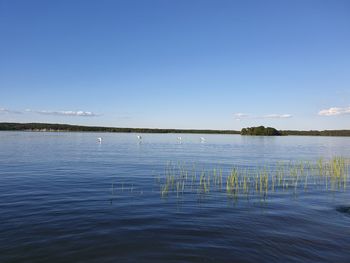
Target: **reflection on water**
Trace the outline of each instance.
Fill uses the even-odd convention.
[[[350,249],[349,176],[350,138],[314,137],[244,137],[233,135],[205,135],[205,142],[200,142],[203,135],[181,134],[181,141],[176,134],[142,134],[141,144],[135,134],[68,133],[0,132],[0,262],[344,262],[348,262]],[[97,138],[103,138],[100,144]]]
[[[350,216],[350,206],[338,206],[337,209],[337,211],[342,213],[349,214]]]

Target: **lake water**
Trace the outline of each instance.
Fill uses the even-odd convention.
[[[297,181],[284,180],[280,185],[271,186],[271,176],[266,191],[259,191],[258,182],[248,181],[251,188],[247,194],[242,190],[229,195],[226,185],[226,177],[235,169],[254,174],[255,168],[273,174],[277,163],[298,166],[300,161],[305,161],[305,174],[309,173],[307,162],[314,163],[322,156],[325,161],[335,156],[343,156],[347,162],[350,155],[350,138],[320,137],[242,137],[238,135],[156,134],[142,134],[142,141],[137,140],[136,134],[100,133],[68,133],[0,132],[0,262],[350,262],[350,201],[348,177],[335,182],[319,177],[297,175]],[[170,189],[167,185],[167,178],[176,177]],[[199,181],[202,174],[207,185],[192,184]],[[177,181],[179,176],[186,177],[186,181]],[[103,138],[102,144],[97,142],[98,136]],[[239,186],[245,188],[245,182],[240,181]],[[201,142],[200,137],[205,137],[205,142]],[[219,172],[223,181],[221,186]]]

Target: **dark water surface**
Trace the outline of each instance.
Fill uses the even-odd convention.
[[[235,135],[183,135],[180,143],[175,134],[143,134],[142,142],[138,141],[135,134],[78,133],[0,132],[0,262],[350,262],[350,185],[327,190],[316,182],[309,184],[306,191],[275,191],[263,199],[256,196],[234,199],[228,198],[224,191],[210,194],[185,193],[179,198],[174,192],[165,197],[160,194],[161,186],[154,181],[163,176],[169,162],[197,166],[199,170],[221,167],[223,171],[234,166],[251,168],[274,164],[279,161],[314,161],[321,157],[326,159],[335,156],[350,157],[350,138],[314,137],[243,137]],[[102,144],[97,143],[98,136],[103,138]],[[200,136],[205,137],[206,142],[200,142]]]

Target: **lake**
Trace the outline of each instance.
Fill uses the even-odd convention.
[[[350,138],[293,136],[279,137],[247,137],[236,135],[87,133],[51,132],[0,132],[0,262],[350,262],[350,213],[349,176]],[[339,167],[331,158],[342,156]]]

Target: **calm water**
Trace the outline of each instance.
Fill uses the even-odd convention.
[[[176,134],[143,134],[142,142],[138,141],[135,134],[0,132],[0,262],[350,262],[350,192],[344,187],[326,191],[323,186],[310,183],[307,191],[276,191],[264,199],[258,197],[229,199],[224,192],[201,195],[194,193],[182,194],[180,198],[172,193],[165,197],[160,196],[160,185],[155,182],[157,178],[163,176],[170,162],[194,166],[201,170],[219,167],[225,171],[233,166],[243,168],[273,165],[280,161],[315,160],[320,157],[329,158],[336,155],[350,158],[350,138],[314,137],[243,137],[235,135],[204,135],[206,142],[200,143],[200,135],[181,135],[182,142],[178,142]],[[103,143],[97,143],[97,137],[103,137]]]

